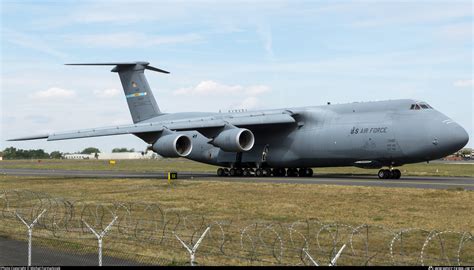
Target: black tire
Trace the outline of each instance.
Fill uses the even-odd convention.
[[[237,168],[239,169],[236,169],[236,176],[243,176],[243,170],[241,168]]]
[[[279,170],[275,168],[271,169],[270,170],[272,175],[275,176],[279,176]]]
[[[306,173],[305,173],[307,177],[312,177],[313,175],[313,170],[311,168],[307,168],[306,171]]]
[[[387,178],[387,174],[386,170],[382,169],[380,170],[379,170],[378,174],[377,174],[380,180],[381,179],[385,179]]]
[[[221,177],[225,176],[225,170],[222,168],[218,168],[217,171],[217,176]]]
[[[248,169],[244,169],[243,172],[243,176],[246,177],[250,176],[250,171]]]
[[[287,174],[287,176],[292,177],[296,177],[298,176],[298,172],[297,169],[293,168],[289,168]]]
[[[263,170],[259,168],[259,170],[258,168],[255,172],[255,176],[260,177],[264,176],[263,175]]]
[[[392,174],[394,174],[394,177],[392,178],[396,179],[400,179],[401,175],[401,171],[397,169],[396,169],[392,171]]]
[[[233,168],[232,167],[229,171],[229,175],[233,177],[236,176],[236,170]]]
[[[278,168],[279,174],[279,176],[283,177],[286,176],[286,169],[284,168],[280,168],[279,170]]]
[[[304,168],[300,168],[298,171],[298,175],[301,177],[306,177],[306,169]]]
[[[263,176],[268,177],[266,176],[271,176],[272,172],[271,169],[263,169]]]

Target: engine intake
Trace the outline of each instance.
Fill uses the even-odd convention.
[[[255,140],[253,133],[249,130],[244,128],[232,128],[223,131],[216,136],[212,142],[212,144],[220,148],[225,151],[232,152],[243,152],[251,150],[254,144]]]
[[[154,143],[152,147],[153,151],[164,157],[186,157],[191,153],[192,149],[192,140],[186,135],[177,133],[175,134],[171,134],[162,136]]]

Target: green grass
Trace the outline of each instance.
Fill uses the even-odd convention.
[[[209,165],[191,161],[184,159],[162,159],[160,160],[117,160],[115,165],[110,165],[108,160],[8,160],[0,161],[0,168],[18,168],[41,169],[83,170],[102,170],[125,171],[140,171],[145,172],[166,171],[215,172],[216,166]],[[403,175],[412,176],[457,176],[474,177],[474,164],[449,164],[434,162],[436,163],[424,163],[410,164],[399,167]],[[378,169],[364,169],[353,167],[330,167],[326,168],[315,168],[314,170],[316,175],[325,174],[342,174],[365,175],[373,175],[377,173]]]

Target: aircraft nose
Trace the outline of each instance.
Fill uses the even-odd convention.
[[[469,140],[469,136],[467,132],[464,128],[457,124],[456,123],[457,128],[455,128],[454,133],[454,140],[457,145],[458,145],[459,149],[463,148],[468,142]]]
[[[458,124],[454,122],[443,122],[443,127],[439,130],[441,131],[438,137],[433,139],[433,144],[438,146],[444,150],[446,154],[450,154],[455,152],[463,148],[467,143],[469,139],[469,136],[465,129]]]

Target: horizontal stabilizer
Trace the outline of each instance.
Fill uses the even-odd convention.
[[[74,63],[66,64],[64,65],[84,66],[117,66],[111,71],[117,71],[122,67],[129,67],[137,65],[143,66],[144,69],[150,70],[163,73],[169,74],[170,72],[154,67],[149,65],[149,62],[143,62],[139,61],[137,62],[122,62],[102,63]]]

